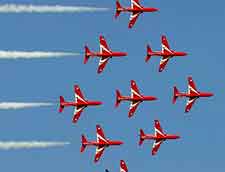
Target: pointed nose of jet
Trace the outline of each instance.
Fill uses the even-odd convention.
[[[177,135],[176,139],[180,139],[182,137],[178,136]]]
[[[152,8],[153,13],[154,12],[159,11],[159,9],[157,8]]]
[[[156,97],[152,97],[152,100],[158,100],[158,98]]]
[[[118,141],[118,145],[120,145],[125,144],[121,141]]]
[[[99,101],[100,102],[96,102],[96,105],[102,105],[103,103]]]
[[[183,51],[182,56],[187,56],[189,54],[185,52],[184,53]]]
[[[212,93],[208,93],[208,97],[214,96],[214,94]]]

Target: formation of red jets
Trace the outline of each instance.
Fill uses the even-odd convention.
[[[86,44],[85,48],[85,52],[84,63],[86,64],[90,58],[98,57],[100,59],[98,68],[97,73],[102,73],[106,65],[110,58],[114,57],[118,57],[127,56],[127,52],[120,52],[112,51],[107,44],[105,39],[102,35],[99,37],[100,47],[100,52],[91,52]],[[89,106],[97,106],[103,103],[99,101],[90,101],[85,98],[78,85],[74,85],[75,100],[71,102],[64,101],[64,97],[60,96],[60,103],[59,112],[63,111],[64,107],[73,106],[75,110],[74,111],[72,122],[77,123],[84,109]],[[96,125],[97,141],[88,141],[84,134],[82,135],[81,142],[82,142],[80,151],[83,152],[87,146],[95,146],[96,150],[94,162],[98,162],[102,155],[105,149],[110,146],[122,145],[124,142],[117,140],[111,140],[106,138],[104,132],[100,125]],[[146,96],[140,93],[139,89],[135,81],[131,80],[130,82],[131,94],[130,96],[122,96],[119,90],[116,90],[116,98],[115,107],[118,107],[122,101],[130,101],[130,106],[128,114],[129,118],[133,116],[137,109],[138,105],[144,101],[154,101],[158,99],[157,97],[153,96]],[[167,140],[173,140],[181,138],[179,135],[171,134],[166,134],[163,130],[160,124],[160,120],[154,120],[154,126],[155,134],[145,134],[144,131],[140,128],[139,139],[139,145],[143,144],[144,140],[154,140],[152,151],[152,155],[156,155],[162,143]],[[153,51],[148,44],[147,47],[147,54],[145,60],[147,63],[152,56],[157,56],[161,57],[159,68],[159,72],[162,72],[165,68],[169,60],[174,57],[179,56],[185,56],[188,54],[185,52],[176,51],[171,49],[168,41],[165,35],[162,35],[161,39],[162,51]],[[188,99],[185,110],[186,113],[190,111],[193,105],[198,98],[203,97],[210,97],[214,95],[211,93],[198,91],[192,78],[193,77],[188,76],[188,93],[183,93],[179,92],[177,88],[174,86],[172,103],[175,104],[178,97],[187,97]],[[121,12],[131,12],[129,26],[127,27],[132,28],[136,22],[140,14],[144,12],[154,12],[159,10],[156,8],[146,8],[140,5],[139,0],[131,0],[131,7],[127,8],[122,7],[118,0],[116,2],[116,10],[115,19],[119,16]],[[120,172],[129,172],[125,162],[122,159],[120,162]]]

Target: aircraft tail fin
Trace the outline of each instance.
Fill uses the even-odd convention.
[[[80,152],[84,152],[85,148],[86,148],[87,144],[88,141],[84,135],[81,136],[82,143],[81,147]]]
[[[143,143],[145,134],[143,130],[141,129],[140,128],[139,141],[139,145],[142,145]]]
[[[61,113],[63,111],[64,107],[63,102],[64,104],[65,100],[63,96],[60,96],[60,103],[59,112]]]
[[[116,3],[116,9],[115,18],[119,17],[120,14],[122,10],[122,7],[119,1],[120,0],[117,0]]]
[[[149,61],[151,57],[153,52],[150,46],[148,44],[147,46],[147,55],[145,59],[145,62],[148,62]]]
[[[86,64],[87,63],[89,58],[90,58],[91,52],[88,47],[89,46],[85,46],[85,53],[84,64]]]
[[[119,90],[116,90],[116,100],[115,107],[118,107],[121,101],[122,96]]]
[[[178,97],[179,91],[175,85],[174,87],[173,100],[173,104],[175,104]]]

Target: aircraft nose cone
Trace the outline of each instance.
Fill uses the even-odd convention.
[[[153,97],[153,100],[158,100],[158,98],[157,97]]]
[[[118,142],[120,146],[121,145],[124,143],[121,141]]]
[[[157,8],[153,8],[153,11],[159,11],[159,9]]]
[[[209,94],[210,97],[215,95],[212,93]]]

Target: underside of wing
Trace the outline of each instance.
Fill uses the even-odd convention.
[[[160,61],[159,72],[162,72],[165,68],[169,60],[169,57],[163,57]]]
[[[139,0],[131,0],[131,8],[134,9],[142,9],[142,6],[140,5]]]
[[[128,27],[131,28],[133,27],[136,22],[138,17],[139,17],[140,13],[141,12],[133,12],[132,14],[131,12],[130,19]]]
[[[193,81],[192,77],[188,77],[188,93],[190,94],[194,94],[198,95],[199,94],[197,90],[197,88],[194,81]]]
[[[189,112],[194,104],[197,98],[195,97],[191,98],[189,98],[186,105],[185,112]]]
[[[130,108],[128,116],[129,118],[133,116],[137,108],[140,103],[140,101],[132,101],[130,105]]]
[[[105,149],[105,147],[103,146],[98,146],[97,145],[96,150],[94,161],[95,163],[98,162],[98,161],[101,157]]]
[[[86,102],[83,94],[79,86],[77,85],[74,86],[74,90],[75,96],[74,94],[75,98],[75,102],[80,103],[85,103]]]
[[[167,53],[172,53],[172,52],[170,48],[170,46],[167,39],[165,35],[163,35],[161,39],[162,47],[162,52]]]
[[[75,107],[74,115],[72,121],[74,123],[76,123],[79,119],[83,110],[85,107],[86,106],[82,106],[78,107]]]
[[[97,125],[96,127],[97,141],[98,143],[105,144],[108,142],[106,138],[103,130],[100,125]]]
[[[140,93],[139,89],[135,81],[133,80],[131,80],[131,98],[141,98],[142,97]]]
[[[104,37],[102,36],[101,35],[99,39],[100,43],[100,52],[105,54],[109,54],[110,56],[111,52],[111,51],[108,45],[107,44],[107,43]]]
[[[111,57],[102,57],[99,62],[98,71],[98,73],[101,73],[104,69],[105,68],[107,63],[110,58]]]
[[[163,137],[165,135],[161,126],[159,120],[155,120],[154,123],[155,136],[159,137]]]
[[[152,151],[152,155],[156,155],[156,154],[158,151],[160,147],[161,143],[163,143],[163,141],[161,140],[156,140],[153,145]]]

